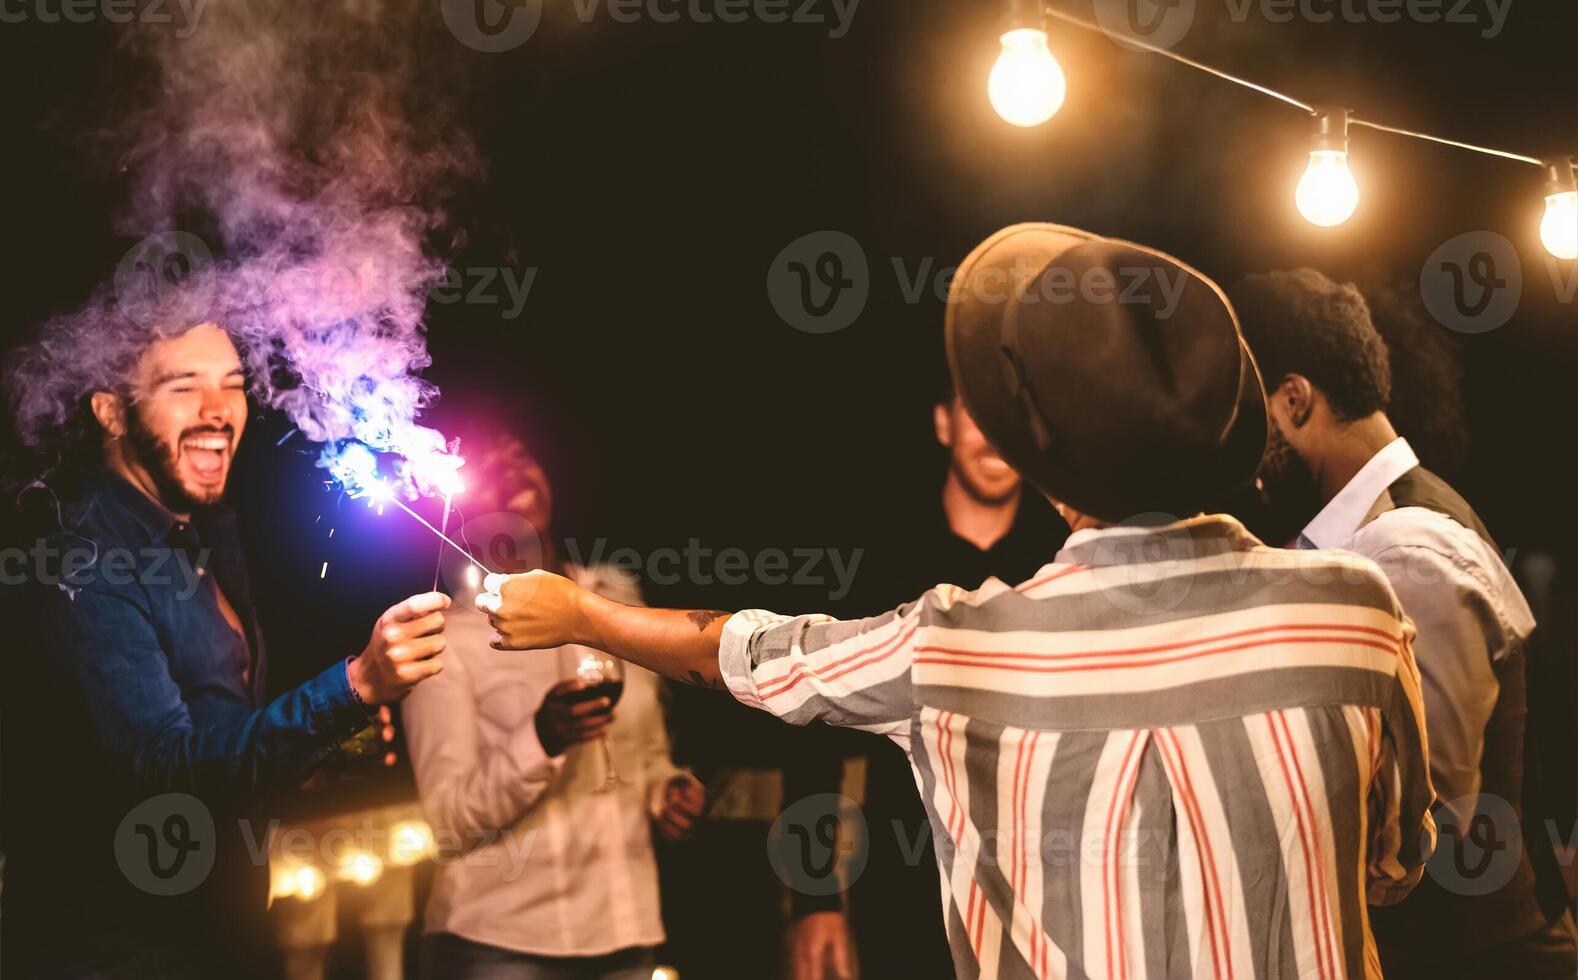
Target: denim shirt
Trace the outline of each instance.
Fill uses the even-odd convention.
[[[35,954],[37,971],[115,968],[147,961],[149,972],[168,972],[176,961],[159,959],[161,934],[180,947],[182,918],[202,906],[232,916],[262,919],[266,868],[235,845],[247,835],[237,821],[256,813],[269,794],[298,786],[343,741],[367,725],[371,715],[350,688],[343,659],[300,686],[264,704],[265,656],[252,605],[234,515],[222,505],[197,509],[189,523],[161,508],[120,477],[98,470],[57,508],[50,506],[38,536],[27,542],[26,581],[18,587],[14,560],[4,571],[18,629],[8,652],[4,704],[3,828],[7,860],[3,915],[7,966],[20,967]],[[254,866],[238,869],[233,880],[220,869],[186,895],[158,899],[118,857],[117,829],[136,805],[171,792],[191,795],[213,817],[218,859]],[[220,610],[220,589],[243,624],[238,634]],[[208,892],[244,879],[243,898],[231,887],[221,899]],[[249,830],[254,841],[264,832],[260,822]]]

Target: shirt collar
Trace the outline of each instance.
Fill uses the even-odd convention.
[[[1419,460],[1405,438],[1398,437],[1374,455],[1304,528],[1302,537],[1317,549],[1342,548],[1355,534],[1380,495],[1401,476],[1419,465]]]
[[[1193,560],[1227,551],[1242,551],[1261,546],[1261,542],[1236,519],[1227,514],[1206,514],[1179,521],[1149,524],[1136,522],[1107,527],[1081,529],[1068,537],[1055,559],[1056,563],[1091,566],[1130,564],[1161,561]]]
[[[186,530],[190,525],[161,505],[150,499],[123,477],[107,469],[98,468],[85,479],[89,503],[114,507],[123,511],[154,541],[164,540],[173,530]],[[213,505],[194,512],[194,523],[224,524],[233,522],[233,514],[224,505]]]

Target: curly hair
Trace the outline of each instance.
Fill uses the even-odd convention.
[[[200,294],[167,293],[158,316],[151,316],[118,301],[114,288],[101,286],[80,309],[46,320],[33,340],[11,352],[0,371],[19,443],[50,465],[79,465],[97,454],[102,435],[89,403],[93,393],[104,391],[126,395],[139,360],[152,343],[181,334],[198,324],[216,320],[214,307]]]
[[[1392,353],[1392,395],[1387,414],[1397,431],[1408,439],[1424,465],[1448,481],[1461,472],[1469,455],[1468,421],[1463,396],[1464,380],[1460,336],[1439,325],[1424,307],[1416,281],[1394,279],[1364,284],[1374,323]]]
[[[1268,390],[1273,390],[1290,374],[1305,376],[1324,395],[1337,419],[1350,422],[1387,409],[1391,395],[1391,372],[1387,346],[1376,329],[1363,294],[1352,283],[1338,284],[1314,269],[1304,268],[1247,276],[1230,291],[1230,299],[1239,316],[1243,333],[1260,367]]]

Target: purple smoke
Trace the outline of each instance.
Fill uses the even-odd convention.
[[[114,298],[102,290],[94,304],[53,324],[58,336],[83,333],[83,324],[135,321],[149,340],[209,319],[229,330],[246,358],[255,398],[285,413],[305,437],[325,445],[319,463],[352,491],[366,490],[365,456],[355,449],[356,466],[341,461],[354,445],[400,456],[383,476],[391,488],[408,496],[455,490],[459,460],[446,453],[443,435],[417,421],[438,392],[419,375],[430,362],[423,329],[427,290],[442,275],[445,217],[440,201],[455,181],[477,169],[471,143],[442,123],[448,116],[432,102],[434,85],[416,85],[417,42],[432,29],[416,19],[421,6],[408,0],[210,0],[186,33],[143,25],[127,28],[127,47],[157,74],[157,83],[139,108],[117,121],[112,138],[130,182],[131,203],[118,222],[118,231],[162,243],[137,259]],[[64,409],[115,378],[101,376],[125,366],[119,362],[33,384],[34,424],[58,424]],[[18,408],[26,439],[30,419]],[[193,306],[210,312],[194,320]]]

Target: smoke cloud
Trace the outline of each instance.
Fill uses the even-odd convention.
[[[21,372],[14,401],[24,440],[37,449],[63,433],[91,390],[118,390],[136,348],[211,319],[230,332],[244,353],[256,399],[285,413],[305,437],[325,445],[320,464],[355,491],[369,472],[340,464],[347,447],[357,444],[404,457],[388,475],[407,496],[446,490],[460,461],[445,455],[443,436],[417,422],[437,392],[419,374],[430,363],[423,330],[427,291],[442,274],[444,253],[457,242],[441,204],[456,184],[479,170],[470,141],[448,124],[433,56],[424,61],[423,40],[434,35],[415,0],[207,0],[192,23],[123,27],[125,54],[153,80],[131,111],[114,120],[107,137],[129,185],[128,203],[116,230],[143,241],[122,263],[113,292],[103,288],[84,309],[52,321]],[[83,360],[82,342],[101,346]]]

